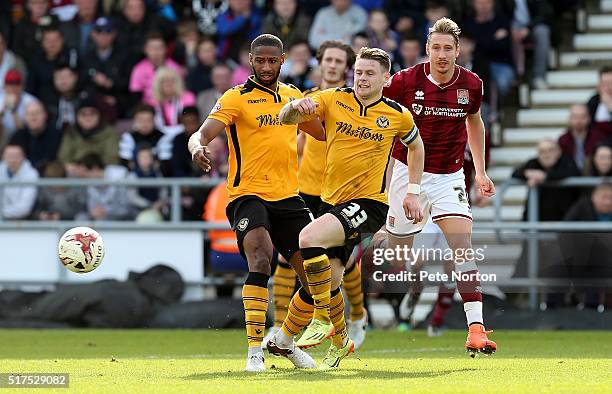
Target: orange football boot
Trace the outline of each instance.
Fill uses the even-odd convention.
[[[474,358],[477,352],[481,352],[486,355],[490,355],[497,350],[497,346],[495,342],[488,339],[487,335],[493,331],[485,331],[483,324],[471,324],[469,328],[468,334],[465,346],[467,351],[470,353],[470,357]]]

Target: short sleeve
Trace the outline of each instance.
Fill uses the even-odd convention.
[[[402,79],[403,81],[402,75],[402,71],[399,71],[394,74],[391,77],[385,85],[383,91],[383,96],[384,96],[395,101],[401,102],[403,97],[403,90],[404,92],[403,86]]]
[[[415,123],[410,112],[406,108],[402,107],[402,112],[401,125],[398,134],[401,142],[406,146],[410,145],[416,138],[418,136],[419,132],[418,128]]]
[[[208,118],[217,120],[225,124],[226,126],[234,124],[235,120],[239,115],[240,111],[239,94],[237,91],[232,89],[224,93],[217,101],[211,110]]]
[[[472,101],[472,105],[468,111],[468,113],[473,114],[477,113],[480,109],[482,103],[484,92],[484,88],[483,81],[479,78],[477,78],[478,84],[478,88],[473,89],[474,95],[475,96]]]
[[[334,92],[334,89],[327,89],[327,90],[316,92],[312,97],[313,101],[318,105],[316,109],[316,114],[322,122],[325,120],[325,115],[329,106],[329,102]]]

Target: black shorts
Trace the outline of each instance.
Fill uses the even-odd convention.
[[[300,195],[304,201],[306,205],[315,216],[316,217],[318,215],[322,201],[320,197],[320,196],[311,195],[300,192]]]
[[[389,208],[387,204],[371,199],[364,198],[351,200],[347,202],[333,206],[324,202],[321,205],[318,216],[322,216],[325,213],[330,213],[339,219],[342,224],[345,234],[345,245],[328,249],[328,257],[341,259],[342,263],[346,264],[354,248],[364,239],[372,236],[384,226],[386,220],[387,212]]]
[[[297,196],[277,201],[267,201],[253,195],[247,195],[238,198],[229,203],[226,209],[226,214],[237,236],[238,244],[241,255],[246,259],[243,244],[244,238],[249,231],[255,228],[263,226],[269,232],[274,248],[288,261],[299,248],[299,232],[312,221],[313,217],[301,197]]]

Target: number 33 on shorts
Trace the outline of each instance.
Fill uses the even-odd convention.
[[[367,213],[361,208],[359,204],[353,202],[348,206],[342,209],[342,213],[348,218],[353,228],[356,228],[367,220]]]

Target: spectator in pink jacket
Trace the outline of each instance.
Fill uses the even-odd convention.
[[[180,117],[184,107],[196,105],[196,98],[192,92],[185,90],[183,79],[175,69],[168,67],[160,67],[156,73],[153,82],[153,90],[154,106],[156,111],[155,118],[156,126],[162,130],[168,131],[168,127],[176,126],[180,124]]]
[[[181,67],[167,56],[167,51],[166,44],[161,34],[154,32],[148,34],[145,43],[144,50],[146,57],[135,65],[131,74],[129,86],[129,91],[133,93],[142,93],[142,101],[153,106],[155,102],[153,95],[153,81],[158,68],[164,66],[176,70],[181,77],[185,74]]]

